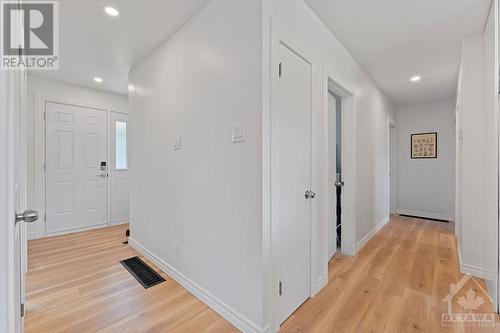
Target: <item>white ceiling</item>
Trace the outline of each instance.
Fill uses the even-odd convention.
[[[460,56],[461,42],[465,37],[481,33],[486,22],[491,0],[308,0],[304,0],[376,82],[396,106],[403,106],[441,100],[454,97],[457,83]],[[416,74],[421,75],[423,79],[417,83],[411,83],[410,78]]]
[[[59,0],[60,71],[39,71],[34,74],[50,78],[96,89],[122,94],[127,94],[128,86],[128,72],[133,66],[159,46],[211,0]],[[121,12],[119,17],[110,17],[104,13],[104,6],[111,6],[116,8]],[[102,77],[104,82],[100,84],[93,82],[94,77]]]

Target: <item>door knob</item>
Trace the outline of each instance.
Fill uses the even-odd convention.
[[[344,186],[344,182],[343,180],[341,181],[337,180],[336,182],[335,180],[335,185],[336,187],[340,187]]]
[[[25,213],[20,214],[16,213],[16,214],[15,222],[18,223],[19,222],[32,223],[38,220],[38,211],[32,210],[27,210],[23,212]]]

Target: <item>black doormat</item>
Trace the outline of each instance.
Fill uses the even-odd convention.
[[[137,257],[133,257],[120,262],[139,283],[146,289],[156,285],[165,281],[166,280],[162,277],[152,269],[139,258]]]

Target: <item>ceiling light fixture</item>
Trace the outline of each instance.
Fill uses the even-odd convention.
[[[102,83],[103,81],[103,79],[99,77],[95,77],[94,80],[94,81],[98,83]]]
[[[108,6],[104,8],[104,10],[109,16],[113,16],[114,17],[119,16],[119,11],[115,8]]]
[[[418,76],[414,76],[411,78],[411,82],[417,82],[421,80],[421,76],[420,76],[416,75]]]

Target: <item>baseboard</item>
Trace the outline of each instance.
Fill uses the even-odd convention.
[[[129,245],[156,265],[161,270],[170,276],[174,280],[200,300],[236,327],[242,331],[245,332],[265,333],[270,331],[270,324],[263,328],[262,328],[229,306],[196,283],[185,276],[132,238],[130,236],[129,241]]]
[[[311,297],[313,297],[317,295],[323,288],[327,286],[328,282],[328,281],[325,277],[321,277],[317,279],[315,286],[312,286],[312,290]]]
[[[494,273],[486,269],[477,266],[460,263],[460,272],[463,274],[468,274],[472,276],[480,278],[491,281],[495,278]]]
[[[114,226],[117,225],[127,224],[129,223],[129,219],[127,218],[128,219],[123,219],[115,220],[110,222],[110,225]]]
[[[398,208],[397,213],[401,215],[406,215],[419,217],[433,219],[447,221],[452,221],[454,216],[447,214],[434,213],[426,212],[416,211],[404,209],[399,209]]]
[[[462,259],[460,247],[457,247],[457,251],[459,262],[459,268],[461,273],[470,275],[474,277],[481,278],[486,280],[490,280],[492,281],[496,279],[494,272],[492,272],[484,268],[477,266],[464,263]]]
[[[359,241],[356,245],[356,253],[365,246],[368,242],[370,240],[389,222],[390,218],[386,217],[370,232]]]
[[[95,225],[86,227],[76,228],[65,230],[53,232],[45,233],[30,233],[27,235],[27,239],[30,240],[46,238],[60,236],[74,233],[87,231],[104,228],[121,224],[125,224],[129,222],[121,223],[107,224],[109,223]]]

